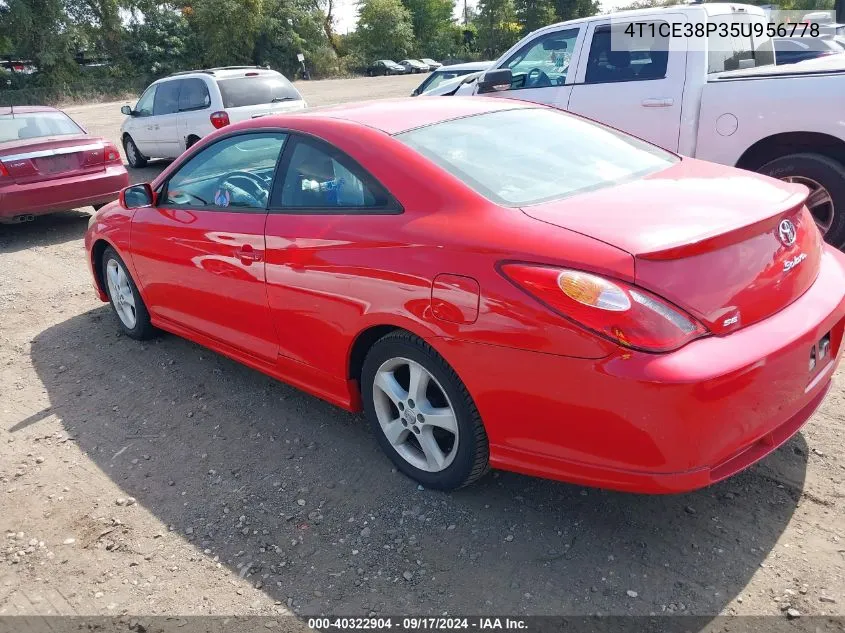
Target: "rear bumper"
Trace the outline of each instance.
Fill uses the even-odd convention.
[[[820,406],[843,354],[843,330],[845,326],[845,255],[827,248],[818,279],[804,295],[776,315],[726,336],[700,339],[670,354],[648,354],[622,349],[601,360],[580,359],[442,339],[433,342],[461,376],[475,400],[489,435],[491,466],[587,485],[649,493],[680,492],[699,488],[725,478],[753,464],[791,438]],[[811,373],[809,366],[810,349],[829,333],[831,352]]]
[[[61,178],[23,185],[11,184],[0,187],[0,219],[13,217],[26,214],[37,215],[92,205],[104,204],[117,199],[120,191],[129,185],[129,176],[123,165],[107,166],[104,171],[82,176]]]

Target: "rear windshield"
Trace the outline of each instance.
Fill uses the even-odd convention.
[[[674,155],[610,128],[554,110],[527,108],[476,115],[444,122],[398,134],[397,138],[427,157],[489,199],[505,206],[523,206],[608,187],[662,170],[679,160]]]
[[[31,113],[0,114],[0,142],[73,134],[80,134],[85,133],[75,122],[62,112],[31,112]]]
[[[261,75],[249,77],[240,77],[218,80],[218,85],[220,89],[224,107],[229,108],[265,104],[277,101],[300,100],[301,96],[291,83],[284,77],[280,75]]]

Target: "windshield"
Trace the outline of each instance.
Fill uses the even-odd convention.
[[[291,83],[284,77],[280,75],[260,75],[221,79],[217,82],[220,89],[224,107],[229,108],[265,104],[277,101],[300,100],[301,96]]]
[[[662,170],[679,160],[674,155],[622,133],[584,119],[553,110],[534,108],[523,108],[464,117],[400,133],[397,138],[427,157],[489,199],[505,206],[527,205],[608,187]]]
[[[85,133],[75,122],[62,112],[29,112],[0,115],[0,142],[64,135],[79,134]]]

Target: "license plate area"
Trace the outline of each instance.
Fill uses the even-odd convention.
[[[66,154],[62,155],[39,158],[34,161],[37,169],[40,174],[47,175],[51,175],[76,170],[79,166],[79,162],[78,155],[74,154]]]

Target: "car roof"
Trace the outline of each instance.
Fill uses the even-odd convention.
[[[469,62],[442,66],[436,70],[437,72],[461,70],[484,70],[493,65],[493,61],[476,61],[474,62]]]
[[[234,66],[230,67],[221,67],[178,72],[158,80],[156,83],[177,79],[211,77],[217,80],[256,74],[261,75],[280,75],[278,71],[262,67],[250,66]]]
[[[61,112],[61,110],[46,106],[14,106],[13,108],[7,107],[0,107],[0,115],[4,115],[43,112]]]
[[[312,109],[298,116],[346,120],[380,130],[388,134],[393,135],[409,130],[453,119],[504,110],[542,108],[536,104],[512,100],[483,97],[451,97],[447,99],[425,99],[407,98],[360,102]]]

